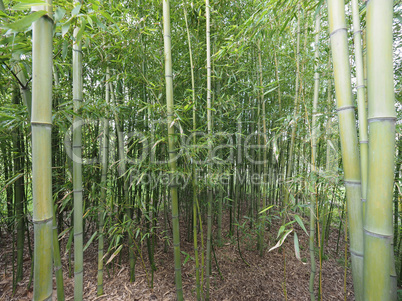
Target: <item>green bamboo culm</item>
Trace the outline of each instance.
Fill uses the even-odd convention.
[[[211,139],[212,131],[211,98],[211,60],[210,33],[210,7],[209,0],[205,0],[206,10],[206,34],[207,76],[207,114],[208,140],[208,156],[207,179],[210,179],[209,175],[211,171],[212,157],[212,150]],[[212,183],[207,182],[207,196],[208,200],[207,209],[207,238],[206,261],[206,283],[205,300],[208,301],[210,298],[209,289],[210,291],[211,264],[211,256],[212,234]]]
[[[65,300],[63,275],[61,259],[60,254],[60,250],[58,238],[56,215],[56,211],[57,205],[54,205],[53,217],[52,221],[53,239],[53,243],[54,265],[54,269],[56,277],[57,295],[57,300],[59,301],[63,301]]]
[[[75,114],[73,120],[73,181],[74,203],[74,300],[77,301],[82,300],[83,296],[83,197],[82,174],[82,120],[80,115],[83,99],[83,95],[82,88],[83,84],[82,79],[82,50],[81,41],[77,40],[77,36],[80,29],[78,27],[74,29],[73,36],[74,36],[73,51],[73,101]]]
[[[106,204],[107,180],[108,160],[109,138],[109,122],[107,118],[102,118],[103,128],[102,144],[101,155],[101,193],[99,205],[99,212],[98,219],[99,223],[98,252],[98,263],[97,286],[97,295],[99,296],[104,294],[103,285],[103,274],[104,238],[104,215]],[[106,103],[109,103],[110,98],[109,85],[109,68],[106,72],[105,89],[105,95]]]
[[[33,201],[34,245],[34,284],[33,301],[52,300],[52,272],[53,264],[52,231],[53,209],[52,203],[51,137],[52,115],[52,60],[53,56],[52,49],[53,26],[52,11],[52,0],[46,0],[47,6],[39,6],[33,7],[32,11],[45,10],[49,13],[43,16],[33,23],[32,28],[32,106],[31,124],[32,130],[32,179]]]
[[[172,218],[173,236],[174,258],[175,273],[176,295],[178,301],[183,301],[183,293],[181,271],[180,237],[179,226],[178,196],[177,185],[175,177],[176,169],[176,153],[174,139],[174,124],[173,82],[172,66],[171,43],[170,16],[170,7],[169,0],[163,0],[163,18],[164,40],[165,73],[166,89],[167,113],[168,135],[168,141],[169,163],[171,175],[170,182],[170,191],[172,202]]]
[[[266,114],[264,95],[263,79],[261,47],[261,38],[257,42],[258,56],[258,69],[260,90],[259,92],[262,112],[262,116],[259,116],[259,122],[260,124],[260,118],[262,118],[262,134],[264,143],[263,154],[263,169],[262,188],[262,192],[259,211],[265,209],[267,205],[267,200],[266,196],[267,192],[266,187],[267,159],[267,148],[265,147],[268,143],[267,139]],[[266,223],[266,212],[262,212],[259,217],[259,238],[258,236],[259,255],[262,257],[264,254],[264,239]],[[260,139],[261,133],[259,124],[259,138]],[[260,142],[262,141],[259,141],[259,145],[261,145]]]
[[[195,263],[196,277],[196,288],[197,300],[201,300],[201,289],[200,272],[199,253],[197,228],[197,214],[198,198],[197,185],[196,170],[194,162],[192,165],[192,176],[193,198],[193,234]],[[183,10],[185,21],[187,34],[187,38],[189,50],[191,78],[192,95],[193,109],[192,113],[193,129],[193,144],[196,145],[196,137],[195,133],[197,128],[196,127],[196,100],[195,89],[194,66],[193,61],[191,41],[190,34],[187,17],[186,3],[184,0],[183,5]]]
[[[367,188],[368,162],[368,130],[367,121],[366,98],[366,88],[364,80],[363,54],[362,45],[362,32],[360,26],[360,20],[358,0],[352,0],[351,3],[352,4],[354,40],[355,52],[356,74],[357,103],[358,105],[359,133],[361,180],[362,184],[361,188],[362,192],[362,200],[363,220],[364,217]]]
[[[294,105],[293,120],[291,136],[291,139],[286,170],[285,181],[289,181],[290,177],[292,176],[293,166],[293,156],[295,141],[297,126],[297,116],[299,100],[299,88],[300,66],[300,2],[298,2],[297,15],[297,22],[296,45],[296,70],[295,93]],[[289,186],[285,182],[283,186],[284,188],[284,195],[283,206],[287,207],[289,204],[290,184]]]
[[[315,49],[315,53],[314,57],[315,61],[314,84],[313,109],[312,116],[311,143],[312,147],[311,156],[311,167],[313,174],[314,191],[310,204],[310,228],[309,241],[310,265],[310,280],[309,284],[310,300],[313,301],[315,300],[314,288],[314,281],[316,272],[316,268],[314,248],[315,227],[316,223],[315,215],[316,209],[317,195],[316,178],[315,180],[316,172],[317,150],[317,114],[319,94],[319,84],[320,76],[318,71],[319,61],[319,51],[320,21],[321,23],[320,13],[318,12],[316,16],[315,23],[315,40],[314,45]]]
[[[393,57],[392,47],[393,43],[393,32],[392,28],[393,16],[393,0],[370,0],[367,5],[367,45],[368,105],[369,141],[368,154],[368,180],[367,199],[364,230],[364,246],[365,250],[364,267],[364,300],[372,300],[379,301],[391,300],[391,289],[390,272],[392,263],[391,248],[391,243],[393,235],[392,201],[393,195],[395,141],[395,128],[396,116],[394,100]]]
[[[336,98],[340,132],[341,150],[343,164],[345,189],[346,189],[347,215],[349,225],[350,241],[350,248],[352,264],[352,272],[355,295],[356,300],[361,301],[363,297],[363,231],[361,197],[361,185],[360,162],[358,148],[358,143],[353,101],[352,96],[347,34],[344,0],[328,0],[328,13],[334,76]]]

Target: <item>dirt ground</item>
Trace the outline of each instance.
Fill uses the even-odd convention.
[[[213,246],[222,278],[220,274],[212,254],[212,273],[210,295],[212,300],[262,300],[266,301],[289,300],[310,300],[309,286],[310,270],[310,260],[308,244],[308,237],[296,223],[295,229],[300,241],[301,262],[295,258],[293,232],[288,236],[283,246],[268,253],[269,248],[275,245],[275,238],[280,225],[277,220],[265,234],[266,250],[261,258],[257,250],[255,235],[249,230],[240,233],[240,247],[244,260],[240,258],[235,235],[231,238],[228,237],[228,229],[223,229],[224,246]],[[136,282],[129,283],[127,252],[122,252],[121,264],[119,264],[119,256],[115,257],[116,263],[109,265],[109,276],[105,268],[104,277],[104,287],[105,295],[98,297],[96,293],[97,281],[97,244],[95,240],[84,254],[84,300],[131,300],[135,301],[146,300],[175,300],[173,248],[169,248],[166,254],[163,250],[163,240],[159,239],[155,257],[157,270],[154,274],[153,288],[150,288],[150,267],[145,246],[143,248],[143,264],[139,258],[136,265]],[[331,228],[329,240],[322,263],[322,300],[345,300],[345,288],[346,290],[346,300],[354,300],[353,289],[350,268],[346,272],[346,289],[344,283],[344,256],[345,248],[343,230],[341,235],[338,255],[335,253],[338,234],[337,230]],[[24,270],[24,278],[17,286],[16,293],[12,294],[11,239],[4,234],[0,242],[0,300],[32,300],[32,287],[27,290],[31,264],[28,252],[25,253]],[[181,250],[185,253],[182,257],[182,280],[185,300],[196,300],[195,289],[195,262],[193,258],[193,244],[185,240],[184,225],[181,225],[182,233]],[[68,278],[68,257],[62,256],[66,300],[73,300],[73,278]],[[316,251],[316,261],[317,271],[315,279],[315,293],[317,297],[319,278],[319,259]],[[61,250],[64,255],[66,239],[61,241]],[[54,280],[53,300],[57,300],[56,295],[56,285]],[[226,216],[223,225],[229,225]],[[190,254],[190,258],[185,262],[186,254]]]

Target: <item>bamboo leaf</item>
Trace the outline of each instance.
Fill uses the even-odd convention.
[[[295,257],[305,265],[307,263],[302,262],[301,259],[300,253],[299,242],[298,237],[296,231],[294,234],[294,243],[295,253]]]
[[[71,22],[71,18],[70,20],[63,24],[62,27],[61,32],[62,30],[62,35],[64,38],[64,35],[68,32]]]
[[[282,234],[285,229],[286,228],[282,225],[278,231],[278,233],[276,239],[278,239],[281,234]]]
[[[264,209],[259,212],[260,214],[272,208],[273,207],[275,206],[273,205],[270,206]]]
[[[309,235],[305,227],[303,222],[299,216],[297,215],[294,216],[294,217],[296,221],[304,231],[307,235],[308,237]]]
[[[108,260],[106,263],[106,265],[110,263],[119,253],[121,250],[123,246],[124,245],[120,245],[118,248],[112,255]]]
[[[12,8],[12,10],[20,10],[18,11],[30,9],[33,6],[45,6],[49,5],[45,2],[40,0],[20,0],[18,4],[14,5]]]
[[[7,28],[11,29],[16,32],[23,32],[29,28],[32,24],[34,22],[44,15],[48,13],[42,9],[41,11],[37,11],[28,15],[17,21],[13,23],[3,25],[6,29]]]
[[[58,7],[55,12],[54,15],[54,21],[55,23],[61,20],[64,16],[66,12],[66,10],[60,7]]]
[[[73,231],[73,227],[71,227],[71,229],[68,241],[66,247],[65,255],[66,254],[70,251],[70,250],[73,239],[73,234],[72,236]]]
[[[90,245],[95,237],[96,237],[97,231],[95,231],[95,232],[88,241],[83,249],[83,252],[85,252],[85,251]]]
[[[24,175],[23,173],[20,173],[18,174],[13,178],[8,181],[5,185],[1,191],[2,192],[9,186],[11,185]]]
[[[79,12],[81,8],[81,6],[83,5],[79,4],[75,7],[74,8],[71,13],[72,16],[76,16]]]
[[[294,230],[292,229],[288,230],[287,231],[283,236],[277,243],[275,246],[270,249],[269,248],[269,252],[281,246],[285,240],[288,235]]]

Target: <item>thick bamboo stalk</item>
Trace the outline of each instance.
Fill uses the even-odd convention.
[[[170,16],[170,9],[169,0],[163,0],[163,18],[164,40],[165,73],[166,87],[167,114],[168,132],[168,141],[169,163],[171,173],[170,190],[172,201],[172,215],[173,237],[174,256],[175,274],[176,293],[178,301],[183,301],[183,292],[181,275],[180,242],[179,222],[178,199],[177,185],[175,177],[176,169],[176,153],[174,139],[175,130],[173,126],[174,118],[173,81],[172,66],[171,43]]]
[[[73,120],[73,180],[74,202],[74,299],[77,301],[82,300],[83,294],[83,197],[82,174],[82,120],[80,116],[83,99],[82,61],[82,50],[81,41],[77,41],[77,36],[80,29],[78,27],[74,29],[73,35],[75,40],[73,44],[73,101],[75,114]]]
[[[51,0],[47,0],[48,7],[34,7],[33,10],[47,10],[48,14],[35,21],[32,26],[33,35],[32,46],[32,71],[33,75],[32,90],[32,117],[31,121],[32,131],[32,179],[33,201],[34,245],[34,287],[33,300],[51,300],[53,291],[52,284],[52,268],[53,262],[52,249],[52,221],[53,217],[52,198],[51,144],[52,108],[52,39],[53,35],[52,4]]]
[[[352,264],[352,273],[356,300],[362,300],[363,282],[363,232],[362,217],[361,194],[361,184],[360,169],[357,134],[354,113],[355,108],[353,104],[351,86],[351,77],[349,61],[347,33],[344,0],[328,0],[328,11],[334,74],[335,89],[339,122],[341,149],[344,173],[344,179],[346,191],[347,210],[350,236],[350,248]]]
[[[369,124],[368,177],[367,203],[364,230],[364,247],[365,251],[364,266],[364,300],[391,300],[390,288],[391,290],[390,272],[392,263],[391,244],[393,233],[392,205],[394,170],[395,142],[395,126],[396,116],[394,100],[393,57],[393,31],[392,27],[393,15],[393,0],[370,0],[367,5],[367,64],[368,86],[368,120]]]

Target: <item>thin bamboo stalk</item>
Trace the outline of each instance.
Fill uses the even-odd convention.
[[[361,180],[362,184],[361,188],[362,192],[363,219],[364,217],[364,209],[366,200],[367,188],[368,162],[368,127],[367,122],[366,99],[366,87],[364,79],[363,57],[362,44],[362,32],[360,26],[360,18],[358,0],[351,0],[352,7],[355,53],[356,71],[356,80],[357,98],[358,108],[359,130],[360,156]]]
[[[198,198],[197,181],[195,163],[192,166],[192,175],[193,197],[193,240],[195,256],[196,282],[196,288],[197,300],[201,300],[201,287],[202,287],[200,279],[199,251],[198,243],[197,230],[197,214]],[[192,99],[193,105],[193,111],[192,109],[193,117],[193,132],[196,133],[196,102],[195,85],[194,68],[191,41],[189,28],[188,24],[186,7],[186,3],[184,3],[183,8],[186,26],[189,51],[191,74]],[[196,135],[193,135],[193,144],[196,145]]]
[[[393,233],[392,205],[394,170],[395,142],[395,128],[396,116],[394,100],[393,57],[393,31],[392,27],[393,13],[393,0],[370,0],[367,5],[367,65],[368,87],[368,121],[369,125],[368,176],[368,183],[366,212],[364,230],[364,248],[365,252],[364,265],[364,300],[391,300],[391,291],[390,271],[393,264],[391,253],[391,244]]]
[[[262,125],[263,131],[262,130],[263,139],[263,170],[261,187],[262,189],[261,199],[260,210],[266,209],[266,185],[267,159],[267,135],[266,122],[265,113],[266,113],[264,97],[263,78],[262,64],[261,45],[261,40],[259,38],[257,48],[258,46],[258,66],[259,76],[260,94],[260,98],[262,114]],[[259,236],[259,251],[261,258],[264,253],[264,237],[265,231],[266,211],[260,215]],[[259,138],[261,134],[260,127],[259,128]]]
[[[52,181],[51,158],[51,137],[52,115],[52,60],[53,56],[52,49],[53,26],[52,13],[52,4],[51,0],[46,0],[47,6],[38,6],[33,8],[33,10],[47,10],[48,14],[35,21],[32,26],[33,35],[32,46],[32,71],[33,75],[32,90],[32,115],[31,119],[32,133],[32,179],[33,201],[34,245],[34,287],[33,300],[51,300],[53,291],[52,284],[52,264],[53,266],[52,229],[53,212],[52,203]]]
[[[107,199],[106,201],[107,183],[108,157],[109,143],[109,123],[108,119],[104,118],[102,119],[103,127],[102,149],[101,152],[101,193],[99,205],[98,222],[99,220],[98,255],[98,263],[97,286],[97,295],[99,296],[104,294],[103,285],[103,274],[104,238],[104,215]],[[105,98],[107,104],[110,100],[109,81],[109,70],[108,67],[106,72],[105,87]]]
[[[315,23],[315,43],[314,41],[315,52],[314,57],[315,61],[314,84],[313,110],[312,115],[311,144],[312,148],[311,153],[311,167],[313,175],[316,175],[317,145],[317,113],[319,94],[319,82],[320,78],[318,70],[319,62],[319,51],[320,21],[320,13],[317,13]],[[314,192],[310,203],[310,231],[309,240],[310,262],[311,268],[309,288],[310,295],[310,299],[313,301],[315,300],[314,289],[314,280],[316,272],[315,256],[314,251],[314,241],[315,231],[316,217],[315,217],[317,197],[317,190],[316,179],[313,177]],[[321,282],[321,272],[320,274],[320,284]]]
[[[64,286],[63,276],[62,265],[60,255],[60,249],[59,245],[57,228],[56,213],[57,205],[54,206],[54,210],[53,212],[54,214],[52,222],[53,236],[53,242],[54,264],[54,270],[56,275],[57,293],[57,300],[60,301],[65,301]]]
[[[341,149],[344,173],[344,179],[346,191],[347,210],[350,235],[350,248],[352,264],[352,273],[356,300],[362,300],[363,294],[363,232],[362,217],[361,194],[361,178],[356,126],[354,114],[354,108],[351,90],[351,77],[349,61],[347,33],[344,0],[328,0],[328,11],[334,74],[335,89],[339,122]]]
[[[169,163],[171,173],[170,190],[172,201],[172,216],[173,238],[175,273],[176,295],[178,301],[183,301],[183,292],[181,275],[180,242],[179,222],[178,199],[177,184],[175,180],[176,166],[176,153],[174,139],[175,132],[173,127],[174,119],[173,81],[172,68],[171,41],[170,18],[170,7],[169,0],[163,0],[163,18],[164,40],[165,73],[166,87],[167,114],[168,130],[168,141]]]
[[[294,108],[292,130],[291,135],[291,139],[289,151],[287,162],[286,173],[285,181],[289,181],[290,177],[292,176],[293,166],[293,155],[297,126],[297,121],[296,119],[298,110],[299,96],[299,88],[300,66],[300,2],[298,3],[297,16],[296,51],[296,74],[295,91]],[[284,186],[285,187],[284,194],[284,199],[283,203],[284,207],[288,207],[290,190],[286,182]]]
[[[211,172],[212,156],[212,123],[211,90],[211,59],[210,32],[210,7],[209,0],[205,0],[206,10],[206,31],[207,69],[207,114],[208,140],[208,164],[207,169],[208,179]],[[208,200],[207,211],[207,239],[206,262],[206,286],[205,299],[206,301],[210,300],[210,288],[211,266],[211,255],[212,233],[212,183],[207,183],[207,196]]]

